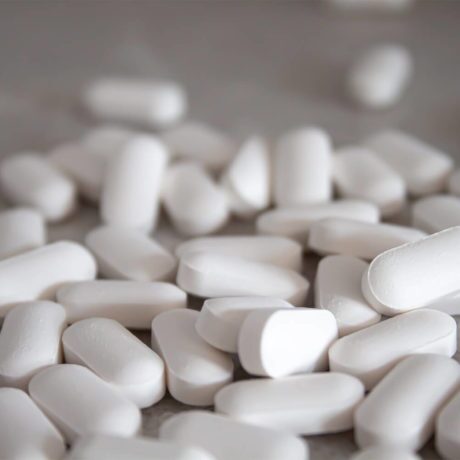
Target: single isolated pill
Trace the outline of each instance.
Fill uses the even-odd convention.
[[[194,236],[204,235],[215,232],[227,222],[229,215],[228,203],[224,193],[213,180],[211,176],[198,164],[190,162],[183,162],[171,166],[166,174],[163,190],[163,204],[168,215],[177,231],[185,235]]]
[[[412,207],[412,225],[429,233],[435,233],[451,227],[460,225],[460,198],[447,195],[435,195],[419,199]]]
[[[444,459],[451,460],[456,460],[460,451],[460,439],[459,435],[460,429],[460,391],[457,391],[456,395],[445,405],[439,413],[436,420],[436,424],[435,445],[438,452]]]
[[[33,377],[29,384],[29,394],[34,401],[63,434],[70,445],[79,437],[90,434],[102,434],[129,437],[138,434],[141,427],[141,414],[139,408],[114,388],[83,366],[71,364],[61,364],[43,370]]]
[[[225,387],[215,397],[215,411],[240,421],[289,432],[295,434],[309,435],[333,433],[349,430],[353,427],[353,413],[364,397],[364,387],[359,380],[349,375],[332,372],[307,374],[276,379],[256,379],[237,382]]]
[[[344,336],[365,328],[380,321],[381,315],[369,306],[362,294],[361,287],[361,281],[363,273],[368,267],[367,263],[355,257],[340,255],[335,256],[327,256],[320,261],[317,271],[314,290],[316,307],[328,310],[333,314],[337,322],[339,336]]]
[[[76,188],[73,182],[59,170],[49,163],[46,158],[38,154],[25,152],[16,154],[3,160],[0,165],[0,186],[6,199],[14,205],[31,207],[37,209],[47,221],[54,222],[60,221],[70,215],[76,207]]]
[[[414,460],[423,460],[419,456],[412,452],[391,447],[385,446],[376,446],[378,447],[373,447],[360,451],[352,456],[350,460]]]
[[[450,357],[455,354],[457,347],[457,328],[455,320],[447,314],[439,311],[424,309],[420,309],[399,315],[343,337],[336,341],[329,350],[329,363],[332,371],[343,372],[354,376],[360,379],[367,389],[371,389],[400,361],[409,355],[423,353],[434,353]]]
[[[289,433],[263,427],[259,427],[244,423],[213,413],[195,410],[180,413],[171,417],[160,426],[160,439],[170,441],[182,445],[193,445],[202,448],[220,460],[308,460],[309,456],[308,445],[305,441]]]
[[[131,280],[136,281],[168,281],[174,277],[177,263],[174,256],[158,243],[141,232],[131,229],[119,227],[102,226],[91,230],[85,238],[85,243],[97,258],[99,274],[107,278]]]
[[[205,298],[239,296],[263,296],[280,298],[301,307],[305,302],[309,287],[309,283],[307,279],[295,271],[283,268],[272,264],[257,262],[241,257],[218,254],[203,251],[186,254],[181,258],[177,276],[177,284],[188,293]]]
[[[449,193],[458,196],[460,195],[460,169],[456,169],[450,176],[448,182],[448,189]]]
[[[152,320],[158,314],[168,310],[186,307],[187,294],[174,284],[163,282],[154,282],[119,280],[95,280],[69,283],[59,288],[56,294],[57,301],[65,307],[68,322],[73,323],[80,320],[93,317],[99,317],[110,318],[131,329],[150,329]]]
[[[96,117],[141,124],[161,128],[173,124],[183,117],[187,109],[187,101],[184,89],[175,82],[164,80],[141,80],[125,78],[108,77],[96,80],[86,87],[83,93],[83,102],[87,109]]]
[[[13,388],[0,388],[0,427],[0,459],[11,460],[42,460],[61,459],[67,449],[63,437],[27,394],[20,390]]]
[[[215,393],[227,384],[233,380],[233,363],[230,356],[214,348],[201,338],[196,331],[195,326],[198,316],[198,312],[186,309],[179,309],[162,313],[154,318],[152,325],[152,348],[163,358],[166,368],[166,380],[169,393],[177,400],[185,404],[196,406],[205,406],[212,405]]]
[[[428,195],[442,191],[445,187],[449,176],[455,164],[450,156],[414,137],[400,131],[390,130],[375,134],[363,143],[384,161],[404,179],[409,193],[414,196]]]
[[[460,385],[460,365],[454,360],[443,356],[432,354],[421,354],[406,358],[394,367],[371,392],[357,409],[355,413],[355,440],[361,448],[377,445],[390,446],[411,451],[416,451],[422,447],[433,434],[436,415],[454,393]]]
[[[332,161],[331,142],[329,136],[321,129],[314,127],[295,130],[286,134],[279,139],[276,146],[274,158],[274,200],[276,205],[282,207],[321,203],[331,200],[332,194]]]

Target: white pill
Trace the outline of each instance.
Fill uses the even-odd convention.
[[[365,141],[365,145],[375,153],[400,175],[404,180],[410,194],[417,196],[432,194],[443,190],[454,165],[453,160],[446,154],[414,137],[402,132],[394,130],[379,132]]]
[[[428,354],[408,357],[393,368],[387,375],[371,392],[355,412],[355,440],[360,447],[366,447],[376,445],[383,445],[415,451],[421,448],[433,434],[436,415],[460,385],[460,367],[457,362],[444,356]]]
[[[209,299],[204,302],[196,323],[196,329],[199,335],[211,345],[216,348],[227,352],[234,353],[238,352],[238,336],[242,325],[247,316],[252,312],[261,309],[270,309],[293,308],[293,305],[279,298],[258,296],[252,296],[248,297],[227,297]]]
[[[348,255],[370,260],[374,258],[383,252],[406,243],[417,241],[427,236],[423,231],[409,227],[399,225],[383,223],[373,223],[363,222],[345,218],[328,218],[313,223],[310,229],[309,238],[309,248],[315,252],[322,255],[333,254],[341,254]]]
[[[165,132],[162,137],[174,157],[186,160],[195,161],[202,164],[205,168],[213,172],[222,170],[231,160],[235,153],[236,149],[232,140],[228,138],[225,134],[206,124],[198,122],[185,122]]]
[[[450,294],[440,298],[430,304],[427,308],[442,311],[451,315],[460,315],[460,289]]]
[[[238,340],[238,355],[243,368],[252,375],[276,378],[299,373],[323,371],[328,369],[328,349],[338,336],[337,324],[332,312],[311,308],[296,308],[294,309],[266,309],[252,312],[248,314],[241,327]]]
[[[107,124],[109,125],[102,125],[88,130],[82,138],[81,141],[82,146],[91,154],[99,156],[103,159],[107,160],[116,153],[121,151],[131,139],[135,139],[141,132],[132,130],[121,126]]]
[[[460,439],[459,435],[460,429],[460,391],[457,391],[456,395],[445,405],[439,413],[436,420],[436,430],[435,441],[436,449],[444,459],[452,460],[456,460],[460,451]]]
[[[353,428],[353,413],[364,397],[364,388],[360,380],[345,374],[330,372],[328,373],[317,373],[274,379],[259,379],[240,381],[227,386],[216,395],[215,402],[215,410],[232,418],[240,421],[303,435],[323,434],[344,431]]]
[[[262,138],[256,137],[252,137],[243,143],[236,155],[225,171],[221,179],[221,183],[227,195],[231,211],[236,215],[243,218],[247,218],[251,217],[258,212],[268,207],[270,203],[271,177],[270,156],[267,143]]]
[[[48,221],[53,222],[60,221],[72,213],[76,206],[76,187],[70,179],[49,163],[44,157],[33,153],[18,153],[2,161],[0,168],[0,186],[7,200],[16,205],[36,208],[44,217]]]
[[[198,316],[198,312],[191,310],[181,309],[162,313],[153,319],[152,326],[152,348],[164,359],[167,375],[166,380],[169,393],[178,401],[195,406],[202,406],[213,405],[214,394],[233,379],[233,363],[230,356],[214,348],[201,338],[196,331],[195,326]]]
[[[379,1],[371,0],[325,0],[327,4],[335,8],[349,12],[356,12],[360,13],[365,12],[373,12],[396,13],[403,12],[412,6],[415,2],[415,0],[377,0]]]
[[[14,208],[0,212],[0,259],[4,259],[42,246],[46,243],[46,229],[43,217],[40,213],[32,209],[24,208]]]
[[[64,440],[58,431],[25,392],[12,388],[0,388],[0,427],[0,458],[7,460],[49,460],[62,458],[66,449]]]
[[[117,280],[97,280],[69,283],[59,288],[56,295],[57,301],[64,306],[69,324],[80,320],[93,317],[101,317],[110,318],[117,321],[127,328],[136,329],[150,329],[152,320],[159,313],[173,309],[186,307],[187,296],[185,292],[173,284],[162,282],[152,282]]]
[[[399,45],[380,45],[372,48],[361,55],[358,58],[353,64],[348,75],[347,81],[347,85],[350,95],[356,102],[365,107],[371,109],[379,109],[386,108],[396,103],[400,98],[407,86],[411,77],[413,64],[411,55],[407,49]]]
[[[182,234],[193,236],[198,236],[214,232],[225,224],[229,216],[229,209],[225,194],[202,167],[194,163],[187,162],[176,164],[169,168],[165,178],[163,192],[163,203],[167,213],[175,228]]]
[[[218,254],[238,256],[260,262],[269,263],[297,271],[300,271],[302,267],[302,247],[296,242],[288,238],[273,236],[243,235],[219,236],[196,238],[185,242],[179,245],[176,249],[176,255],[179,259],[185,255],[193,252],[200,251],[210,252]]]
[[[460,195],[460,169],[456,169],[450,176],[448,182],[448,192],[452,194],[458,196]]]
[[[319,262],[315,282],[315,303],[316,307],[328,310],[335,316],[340,337],[367,327],[380,321],[381,315],[369,306],[362,294],[361,287],[361,281],[363,273],[368,267],[367,263],[357,258],[339,255],[325,257]]]
[[[460,274],[457,269],[460,262],[460,227],[453,227],[425,238],[387,251],[376,257],[371,263],[367,272],[363,274],[362,287],[364,296],[375,309],[383,314],[390,316],[406,311],[429,305],[440,298],[453,293],[458,290],[460,281]]]
[[[331,200],[332,194],[332,163],[331,142],[329,136],[319,128],[305,128],[287,133],[278,141],[275,152],[274,175],[274,200],[277,206],[287,207],[298,205],[321,203]]]
[[[90,84],[83,93],[83,101],[88,110],[97,117],[118,120],[125,122],[139,123],[150,126],[161,127],[172,124],[182,118],[187,109],[186,95],[182,87],[172,81],[150,80],[141,80],[111,77],[99,79]]]
[[[202,411],[189,411],[175,415],[162,424],[160,428],[160,438],[180,444],[193,445],[203,448],[220,460],[309,460],[308,444],[301,439],[288,433],[262,427],[257,427],[215,414]]]
[[[460,225],[460,199],[456,197],[447,195],[434,195],[419,200],[412,206],[412,225],[429,233],[435,233],[451,227]]]
[[[259,216],[256,221],[256,228],[258,233],[272,235],[278,235],[293,239],[299,242],[302,246],[306,247],[308,243],[308,236],[309,230],[313,222],[326,218],[333,217],[343,217],[362,221],[375,223],[379,221],[380,215],[378,208],[373,204],[368,202],[357,200],[338,200],[333,202],[314,205],[308,205],[290,208],[284,208],[272,210],[264,213]]]
[[[382,216],[388,216],[397,213],[404,206],[406,191],[405,184],[402,178],[394,171],[382,160],[368,149],[361,147],[347,147],[338,150],[334,160],[334,179],[339,195],[345,198],[356,199],[362,199],[373,203],[379,207]]]
[[[414,460],[423,460],[419,456],[409,451],[398,449],[386,446],[379,446],[373,447],[360,451],[352,456],[350,460]]]
[[[141,413],[137,406],[88,369],[80,365],[62,364],[43,370],[33,377],[29,384],[29,395],[64,435],[68,443],[72,444],[78,437],[90,434],[103,434],[127,437],[136,435],[141,427]]]
[[[373,325],[341,338],[333,344],[329,351],[329,362],[331,370],[352,375],[360,379],[368,390],[372,388],[400,361],[409,355],[421,353],[435,353],[451,357],[455,354],[457,347],[457,329],[455,320],[445,313],[438,311],[426,309],[422,309],[405,313]]]
[[[122,279],[137,281],[165,281],[170,279],[174,276],[176,268],[176,258],[158,243],[144,234],[135,230],[117,227],[102,226],[90,231],[85,238],[85,243],[95,256],[98,262],[99,273],[107,278]]]
[[[114,320],[105,318],[89,318],[78,322],[67,328],[62,337],[65,359],[67,363],[84,365],[135,403],[138,407],[143,408],[151,406],[163,398],[166,390],[164,365],[158,355],[120,324]]]
[[[254,261],[240,257],[204,252],[193,252],[183,256],[180,261],[177,277],[177,284],[188,293],[201,297],[258,296],[277,297],[285,300],[297,306],[303,306],[310,286],[308,280],[297,272],[274,265]]]
[[[89,280],[94,279],[96,275],[96,264],[94,258],[87,249],[77,243],[66,241],[59,241],[4,260],[0,262],[0,316],[3,317],[10,307],[17,303],[27,301],[42,299],[53,299],[58,288],[66,282]]]

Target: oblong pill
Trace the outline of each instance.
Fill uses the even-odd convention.
[[[89,129],[80,140],[82,146],[92,154],[100,157],[106,161],[112,157],[116,153],[121,151],[132,138],[137,134],[142,134],[142,132],[117,125],[109,124],[105,124]]]
[[[295,271],[270,264],[253,261],[245,258],[205,252],[194,252],[185,255],[181,258],[177,276],[177,284],[188,293],[201,297],[251,296],[256,295],[281,298],[297,306],[302,306],[305,301],[309,287],[308,280]]]
[[[214,394],[233,379],[233,363],[230,356],[212,347],[199,336],[195,329],[195,324],[198,317],[198,312],[190,310],[181,309],[162,313],[153,319],[152,326],[152,348],[164,359],[167,375],[166,379],[169,392],[175,399],[186,404],[197,406],[213,405]]]
[[[460,199],[456,197],[447,195],[437,195],[419,199],[412,207],[412,225],[428,233],[435,233],[451,227],[460,225]]]
[[[194,410],[175,415],[164,422],[160,428],[160,438],[174,442],[180,445],[194,445],[202,448],[214,455],[216,459],[223,460],[308,460],[309,454],[307,443],[301,439],[290,434],[264,427],[258,427],[244,423],[219,415],[207,412]]]
[[[329,372],[286,377],[278,379],[259,379],[240,381],[227,386],[216,395],[215,402],[215,410],[232,418],[240,421],[281,430],[297,434],[309,435],[331,433],[348,430],[353,427],[353,412],[364,398],[364,387],[359,380],[351,376],[344,374]]]
[[[127,437],[136,435],[141,427],[141,414],[136,405],[126,398],[117,390],[113,388],[92,372],[83,366],[71,364],[62,364],[43,370],[33,377],[29,384],[29,394],[35,402],[64,435],[68,443],[72,444],[78,437],[90,434],[103,434]]]
[[[396,460],[423,460],[419,456],[409,451],[387,447],[378,446],[363,450],[353,455],[350,460],[389,460],[387,459]]]
[[[163,363],[156,353],[120,324],[112,319],[102,318],[89,318],[78,322],[67,328],[62,337],[65,359],[67,363],[85,365],[97,375],[120,391],[125,396],[141,408],[149,407],[162,399],[165,393],[165,372]]]
[[[64,455],[66,448],[63,437],[27,394],[20,390],[12,388],[0,388],[0,427],[0,458],[11,460],[26,460],[30,459],[41,460],[60,459]]]
[[[445,313],[438,311],[426,309],[421,309],[402,314],[341,338],[333,344],[329,351],[329,361],[331,370],[350,374],[360,379],[368,389],[372,388],[400,361],[407,356],[420,353],[435,353],[447,356],[453,356],[457,348],[457,329],[455,320]]]
[[[152,320],[159,313],[173,309],[186,307],[187,294],[172,283],[114,280],[96,280],[70,283],[59,288],[56,294],[57,301],[65,307],[68,322],[73,323],[80,320],[93,317],[101,317],[110,318],[117,321],[127,328],[134,329],[150,329]]]
[[[458,290],[453,293],[446,296],[440,298],[433,302],[434,303],[429,304],[427,308],[442,311],[449,314],[454,316],[456,315],[460,315],[460,291]]]
[[[361,281],[363,273],[368,267],[367,263],[357,258],[339,255],[326,257],[321,260],[318,266],[315,282],[315,306],[328,310],[334,315],[337,322],[339,336],[343,336],[367,327],[380,321],[381,315],[369,306],[361,292]]]
[[[444,459],[452,460],[456,460],[460,451],[460,439],[458,434],[460,431],[460,391],[458,391],[443,408],[439,413],[436,420],[436,430],[435,441],[436,449]]]
[[[108,278],[132,280],[137,281],[168,281],[174,276],[177,264],[175,257],[158,243],[141,232],[131,229],[118,227],[102,226],[92,230],[86,235],[85,243],[95,256],[98,262],[98,269],[100,274]]]
[[[355,413],[355,440],[360,447],[379,445],[391,446],[407,450],[419,450],[433,434],[436,415],[460,385],[460,365],[452,359],[438,355],[423,354],[421,355],[408,357],[394,367],[372,391],[358,408]]]

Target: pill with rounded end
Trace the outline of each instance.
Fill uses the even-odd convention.
[[[389,460],[387,459],[396,460],[423,460],[419,456],[412,452],[391,447],[385,446],[376,446],[378,447],[373,447],[360,451],[352,456],[350,460]]]
[[[104,124],[88,130],[80,140],[81,145],[90,153],[98,156],[105,160],[107,160],[115,154],[125,148],[131,139],[136,138],[135,136],[143,133],[117,125],[108,124]]]
[[[308,460],[309,456],[308,446],[305,441],[291,434],[268,428],[255,426],[237,421],[220,415],[207,412],[194,410],[174,415],[160,426],[160,439],[167,440],[182,445],[193,445],[202,448],[220,460]]]
[[[436,449],[444,459],[451,460],[456,460],[460,451],[460,439],[459,435],[460,429],[460,391],[457,391],[455,395],[448,401],[439,413],[436,420],[435,441]]]
[[[460,315],[460,290],[458,290],[453,293],[438,299],[429,305],[427,308],[442,311],[449,314],[454,316],[456,315]]]
[[[460,195],[460,169],[456,169],[450,176],[448,182],[448,189],[449,193],[458,196]]]
[[[43,370],[33,377],[29,384],[29,393],[31,397],[40,408],[64,435],[68,443],[72,444],[78,437],[90,434],[102,434],[128,437],[136,435],[141,427],[141,413],[137,406],[118,391],[88,369],[80,365],[68,364],[61,364]]]
[[[409,355],[421,353],[435,353],[450,357],[455,354],[457,347],[457,328],[455,320],[447,314],[439,311],[424,309],[420,309],[399,315],[343,337],[336,341],[329,350],[329,363],[332,371],[343,372],[354,376],[360,379],[368,390],[372,388],[400,361]]]
[[[152,322],[152,348],[163,358],[166,368],[166,380],[169,393],[177,400],[185,404],[196,406],[205,406],[212,405],[215,393],[227,384],[233,380],[233,363],[230,356],[214,348],[201,338],[196,331],[195,326],[198,316],[198,312],[186,309],[181,309],[162,313],[154,318]]]
[[[390,446],[411,451],[415,451],[421,448],[433,434],[436,415],[457,389],[460,383],[460,365],[455,361],[444,356],[428,354],[422,354],[406,358],[395,366],[371,392],[357,409],[355,413],[355,440],[360,447],[379,445]]]
[[[456,197],[447,195],[435,195],[419,199],[412,207],[412,225],[428,233],[435,233],[451,227],[460,225],[460,199]]]
[[[353,427],[353,413],[364,397],[364,388],[361,382],[352,376],[333,372],[327,373],[317,373],[274,379],[258,379],[241,381],[229,385],[217,393],[215,400],[215,410],[232,418],[244,422],[281,430],[296,434],[310,435],[331,433],[349,430]]]

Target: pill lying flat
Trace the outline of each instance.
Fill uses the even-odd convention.
[[[110,159],[115,154],[121,151],[125,147],[128,142],[142,132],[140,132],[117,125],[108,124],[104,124],[88,130],[81,139],[81,144],[90,153],[101,157],[106,160]]]
[[[309,460],[308,446],[305,441],[290,434],[268,428],[254,426],[249,424],[243,423],[212,413],[201,411],[189,411],[175,415],[162,424],[160,428],[160,438],[181,444],[198,446],[213,454],[217,460],[232,460],[236,459],[243,460]]]
[[[401,360],[410,355],[420,353],[435,353],[451,357],[455,354],[457,346],[456,337],[457,329],[455,320],[445,313],[438,311],[426,309],[422,309],[405,313],[376,324],[341,338],[333,344],[329,351],[329,363],[332,371],[342,372],[353,375],[361,380],[368,390],[372,388]]]
[[[390,459],[395,460],[421,460],[421,457],[411,452],[390,447],[383,447],[379,446],[363,450],[352,456],[350,460],[386,460]]]
[[[435,195],[418,200],[412,207],[412,226],[419,228],[428,233],[435,233],[451,227],[460,225],[460,199],[456,197],[447,195]]]
[[[367,327],[380,321],[381,315],[369,306],[362,294],[361,287],[361,279],[364,272],[368,267],[367,263],[357,258],[339,255],[325,257],[319,262],[315,282],[315,303],[316,307],[328,310],[333,314],[337,322],[339,336],[343,336]]]
[[[449,156],[432,146],[425,143],[414,137],[402,132],[394,130],[379,132],[365,141],[365,145],[373,151],[403,178],[410,194],[417,196],[431,194],[442,191],[446,184],[449,175],[453,169],[453,160]]]
[[[64,454],[66,449],[64,440],[58,431],[25,392],[12,388],[0,388],[0,424],[2,428],[0,432],[0,458],[11,460],[26,460],[30,459],[41,460],[60,459]]]
[[[387,445],[407,450],[419,450],[433,434],[436,415],[460,385],[460,367],[457,362],[444,356],[425,354],[414,356],[408,357],[394,367],[372,391],[355,412],[355,440],[359,446],[364,447],[375,445]]]
[[[309,435],[330,433],[344,431],[353,427],[353,412],[362,400],[364,396],[364,387],[358,379],[348,375],[331,372],[293,376],[277,379],[260,379],[237,382],[227,386],[216,395],[215,402],[215,410],[220,413],[225,414],[236,420],[298,434]]]
[[[451,315],[460,315],[460,291],[457,290],[453,293],[449,295],[440,298],[430,304],[427,308],[442,311]]]
[[[169,393],[177,400],[186,404],[197,406],[213,405],[214,394],[233,379],[233,363],[230,356],[212,347],[200,337],[196,331],[195,326],[198,316],[198,312],[191,310],[181,309],[162,313],[153,319],[152,326],[152,348],[164,359],[167,375],[166,380]]]
[[[29,384],[29,394],[35,402],[64,435],[68,443],[72,444],[78,437],[89,434],[103,434],[127,437],[136,435],[139,431],[141,426],[141,414],[136,405],[126,398],[122,394],[86,368],[79,365],[69,364],[61,364],[43,370],[33,377]]]
[[[243,368],[252,375],[265,376],[276,378],[299,373],[323,371],[328,369],[328,349],[338,336],[337,323],[332,313],[328,311],[310,308],[297,308],[293,309],[265,309],[251,312],[246,317],[241,327],[238,340],[238,355]]]
[[[175,285],[163,282],[152,282],[113,280],[96,280],[70,283],[58,289],[56,295],[58,302],[62,304],[66,310],[68,323],[72,323],[86,318],[97,317],[106,317],[117,321],[127,328],[136,329],[150,329],[152,320],[157,314],[167,310],[186,307],[186,293]]]
[[[204,302],[196,323],[196,329],[199,335],[207,342],[215,348],[235,354],[238,350],[238,336],[242,325],[247,316],[252,312],[261,309],[270,309],[293,308],[293,305],[279,298],[256,296],[248,297],[228,297],[208,299]]]
[[[176,268],[176,258],[158,243],[141,232],[127,228],[103,226],[90,231],[85,238],[85,243],[95,256],[98,262],[98,267],[100,275],[110,278],[138,281],[165,281],[170,279],[174,276]]]
[[[298,306],[303,306],[308,292],[309,284],[308,280],[295,271],[270,264],[253,261],[245,258],[207,252],[193,252],[183,256],[180,261],[177,277],[177,284],[188,293],[201,297],[258,296],[278,297]]]
[[[460,195],[460,169],[456,169],[450,176],[448,182],[448,192],[452,194],[458,196]]]
[[[442,409],[439,413],[436,420],[436,430],[435,441],[436,449],[444,459],[453,460],[458,459],[458,454],[460,451],[460,440],[458,434],[460,430],[460,392],[458,391]]]

